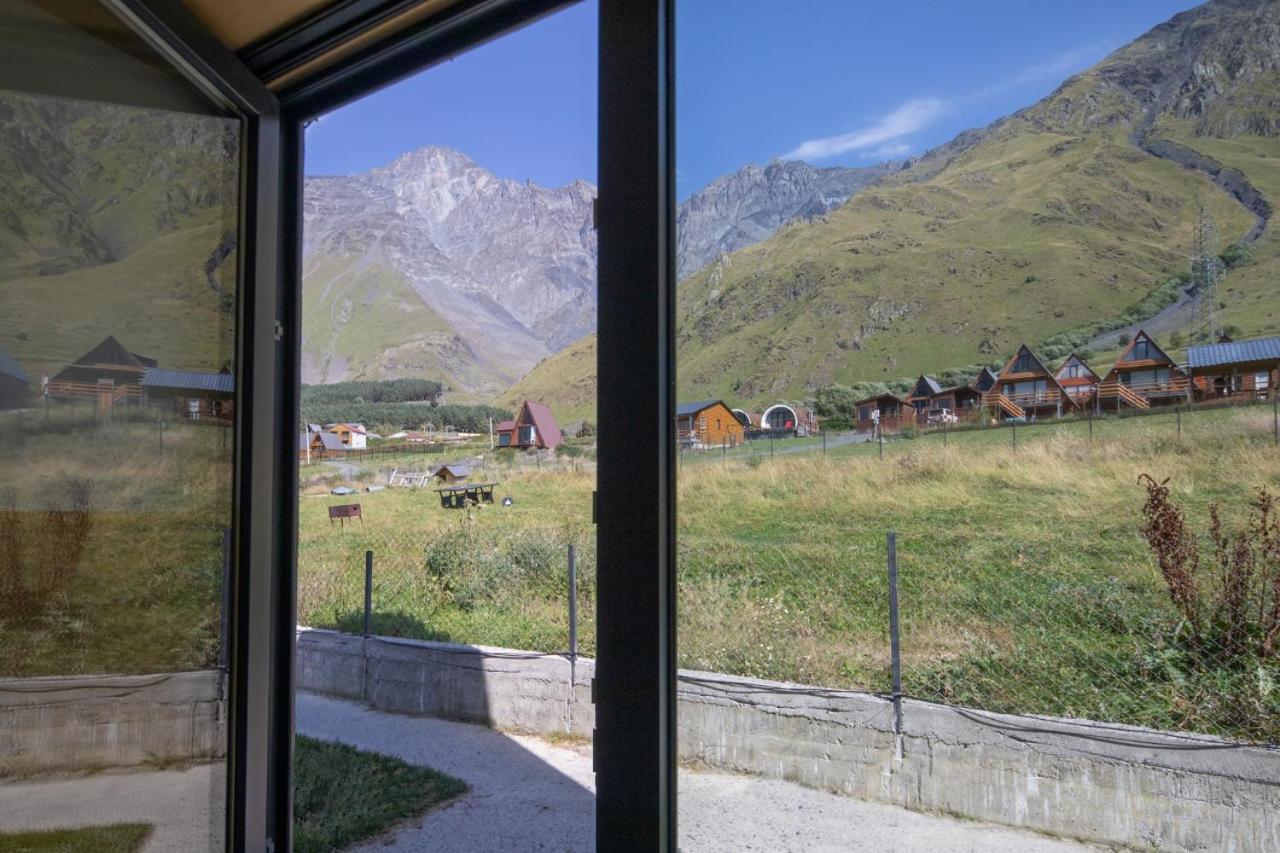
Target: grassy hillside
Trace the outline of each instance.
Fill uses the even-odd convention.
[[[961,155],[931,179],[866,191],[819,223],[796,225],[701,272],[685,284],[680,295],[680,376],[685,396],[737,396],[760,401],[781,395],[798,396],[832,380],[852,385],[1002,359],[1020,344],[1118,314],[1185,266],[1199,203],[1209,205],[1226,243],[1239,238],[1254,222],[1250,214],[1199,174],[1146,155],[1129,144],[1123,127],[1081,135],[1040,129],[1027,120],[1017,120]]]
[[[591,333],[558,353],[541,361],[495,402],[496,406],[514,409],[525,399],[542,401],[551,407],[557,419],[562,425],[584,420],[595,423],[597,386],[596,375],[597,360],[596,335]]]

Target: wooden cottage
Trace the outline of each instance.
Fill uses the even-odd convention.
[[[976,388],[974,382],[941,389],[931,399],[929,408],[926,412],[926,422],[935,422],[939,421],[944,413],[948,412],[957,419],[973,418],[981,409],[982,392]]]
[[[562,432],[551,410],[543,403],[527,400],[522,404],[514,420],[501,422],[495,428],[498,447],[513,447],[525,449],[556,449],[563,441]]]
[[[324,458],[343,455],[350,449],[340,438],[337,434],[326,430],[324,431],[310,433],[310,452],[311,458]]]
[[[170,370],[158,368],[148,368],[143,375],[141,383],[144,402],[151,407],[168,412],[175,417],[193,420],[208,420],[227,423],[233,421],[234,396],[234,376],[227,370],[218,373]]]
[[[108,408],[118,402],[131,400],[140,401],[142,397],[141,381],[146,370],[158,366],[154,359],[129,351],[112,336],[109,336],[91,350],[51,377],[44,390],[51,398],[92,397],[98,398],[100,407]]]
[[[1076,402],[1061,386],[1054,375],[1026,345],[1022,345],[997,376],[997,382],[983,395],[982,404],[1000,417],[1011,418],[1058,416],[1077,408]]]
[[[855,418],[855,427],[858,432],[875,432],[877,425],[882,433],[897,433],[907,423],[914,422],[915,410],[907,400],[887,392],[858,401],[854,404]]]
[[[1055,377],[1063,390],[1073,398],[1079,407],[1086,408],[1094,404],[1100,378],[1079,355],[1072,352],[1055,372]]]
[[[975,379],[969,384],[980,394],[985,394],[993,388],[998,381],[998,375],[995,371],[988,367],[983,367]]]
[[[363,449],[367,447],[368,434],[364,425],[357,423],[340,422],[325,425],[325,431],[335,434],[346,449]]]
[[[1139,331],[1103,380],[1099,383],[1097,397],[1099,409],[1132,407],[1145,409],[1155,405],[1171,405],[1190,401],[1191,385],[1188,377],[1145,331]]]
[[[736,446],[744,441],[745,429],[739,418],[722,400],[705,400],[694,402],[678,404],[675,417],[677,438],[681,446],[701,448],[727,446]]]
[[[21,408],[27,399],[30,388],[29,380],[26,374],[18,362],[4,350],[0,350],[0,410]]]
[[[1187,347],[1187,370],[1197,399],[1207,401],[1230,399],[1244,400],[1270,398],[1276,391],[1277,384],[1280,380],[1280,337],[1269,337],[1236,342],[1224,341],[1216,344],[1196,345]]]
[[[941,394],[942,388],[935,378],[925,375],[921,375],[913,386],[907,396],[908,403],[915,411],[918,422],[922,423],[926,422],[928,411],[934,406],[933,401],[936,395]]]

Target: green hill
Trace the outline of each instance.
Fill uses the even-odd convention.
[[[1280,171],[1268,161],[1280,155],[1277,124],[1276,90],[1274,49],[1280,5],[1257,2],[1212,3],[1178,16],[1059,88],[1036,105],[933,151],[900,175],[861,193],[820,221],[794,224],[767,240],[729,256],[685,281],[678,298],[681,396],[730,396],[754,401],[806,395],[825,383],[883,381],[966,365],[1001,361],[1018,346],[1118,315],[1187,266],[1198,209],[1204,204],[1215,218],[1224,247],[1248,236],[1258,217],[1204,172],[1144,151],[1154,139],[1171,138],[1247,175],[1264,195],[1280,196]],[[1269,229],[1257,243],[1254,264],[1230,275],[1222,289],[1225,311],[1248,334],[1280,330],[1275,240]]]

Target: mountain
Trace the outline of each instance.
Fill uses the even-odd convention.
[[[239,127],[236,121],[207,116],[14,93],[0,93],[0,268],[0,347],[12,353],[36,377],[85,352],[109,334],[175,368],[218,369],[231,356],[236,269],[235,246],[237,214]]]
[[[506,388],[540,359],[594,329],[596,240],[590,217],[595,188],[582,180],[554,189],[498,178],[458,152],[429,146],[401,156],[387,166],[353,176],[308,178],[305,185],[303,380],[309,383],[420,376],[442,379],[455,389],[494,394]]]
[[[901,169],[902,163],[889,162],[862,168],[835,167],[819,168],[804,162],[774,160],[763,167],[753,164],[718,178],[680,204],[677,213],[677,261],[678,279],[682,280],[719,257],[767,238],[789,220],[819,216],[841,205],[854,193]]]
[[[1245,335],[1280,331],[1280,244],[1268,222],[1280,185],[1280,4],[1258,0],[1216,0],[1171,19],[1062,85],[1042,101],[983,128],[967,132],[851,197],[845,205],[819,217],[786,225],[768,239],[720,258],[690,277],[678,290],[679,391],[684,398],[719,396],[753,402],[804,396],[823,384],[880,381],[1001,360],[1024,341],[1035,343],[1117,316],[1186,268],[1199,207],[1211,212],[1223,243],[1248,242],[1255,263],[1232,271],[1220,291],[1223,315]]]

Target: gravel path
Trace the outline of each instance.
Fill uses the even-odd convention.
[[[553,745],[539,738],[511,735],[481,727],[445,721],[380,713],[350,702],[301,693],[297,699],[298,732],[392,755],[460,777],[472,787],[467,795],[389,837],[358,848],[362,853],[446,851],[594,851],[594,800],[590,753],[584,748]],[[1079,853],[1091,847],[986,824],[917,813],[887,805],[868,803],[775,780],[715,773],[682,771],[680,778],[681,849],[685,851],[891,851],[895,853]]]

